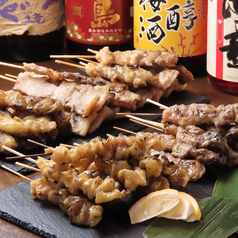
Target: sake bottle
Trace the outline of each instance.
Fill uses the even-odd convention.
[[[237,59],[238,55],[238,46],[237,42],[238,38],[238,1],[218,0],[208,0],[208,26],[207,57],[207,68],[208,76],[209,80],[214,87],[219,90],[223,92],[235,95],[238,95],[238,63]]]
[[[81,0],[66,0],[65,3],[66,31],[66,46],[69,54],[89,54],[88,49],[99,50],[105,46],[109,46],[110,51],[121,50],[133,49],[133,0],[87,0],[89,1]]]
[[[65,30],[64,25],[65,21],[64,14],[64,0],[44,0],[40,1],[36,0],[21,1],[13,0],[3,0],[0,5],[0,60],[25,62],[40,61],[49,59],[51,54],[61,54],[63,49],[65,40]]]
[[[206,57],[207,25],[207,0],[169,0],[150,1],[140,0],[134,0],[134,47],[137,49],[144,49],[148,50],[153,49],[174,51],[178,54],[179,58],[178,64],[182,64],[195,75],[206,74]]]

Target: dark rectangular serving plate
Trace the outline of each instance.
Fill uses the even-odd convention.
[[[147,227],[150,221],[135,225],[130,224],[129,216],[127,211],[123,211],[119,212],[106,209],[105,213],[101,222],[94,228],[82,227],[78,227],[71,224],[63,213],[58,207],[46,202],[35,199],[31,196],[29,181],[10,188],[0,193],[0,217],[29,231],[43,237],[72,238],[76,237],[99,238],[142,238],[144,229]],[[127,117],[115,120],[104,122],[95,132],[84,137],[73,135],[69,137],[60,138],[51,144],[51,146],[56,146],[60,143],[72,144],[75,142],[80,143],[84,141],[88,141],[97,136],[105,138],[107,133],[115,135],[122,132],[114,129],[113,126],[120,127],[132,131],[139,131],[146,127],[131,122]],[[206,197],[211,195],[215,180],[215,177],[209,175],[209,177],[205,176],[199,181],[195,183],[190,183],[184,190],[192,195],[196,198]],[[202,96],[185,91],[181,92],[173,92],[169,98],[159,101],[163,104],[169,106],[176,104],[207,103],[210,101]],[[156,105],[148,104],[135,112],[162,112]],[[10,166],[17,171],[23,171],[15,166],[13,162],[6,161],[4,156],[0,159],[0,163]],[[143,118],[156,121],[161,121],[161,116],[149,116]]]

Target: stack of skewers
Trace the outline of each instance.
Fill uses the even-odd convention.
[[[138,50],[122,52],[110,52],[106,46],[100,52],[96,52],[95,58],[101,63],[92,62],[83,67],[90,76],[84,76],[79,73],[63,72],[59,72],[34,64],[26,64],[17,67],[25,70],[17,76],[14,87],[9,91],[0,93],[2,102],[1,106],[1,121],[4,126],[0,128],[3,137],[9,140],[0,140],[2,145],[7,141],[6,145],[12,148],[16,148],[26,144],[20,138],[28,137],[36,140],[47,141],[47,138],[55,139],[59,133],[62,134],[72,133],[83,136],[93,132],[100,126],[103,121],[115,118],[117,113],[134,111],[138,108],[143,106],[151,99],[157,103],[161,97],[167,97],[174,90],[183,90],[186,86],[193,78],[192,74],[183,67],[176,65],[178,58],[177,54],[173,52],[161,51],[144,51]],[[8,130],[10,123],[13,130]],[[52,126],[46,127],[46,124]],[[24,132],[22,128],[26,128]]]
[[[72,145],[61,145],[55,148],[49,147],[44,151],[51,156],[49,160],[39,157],[36,163],[43,177],[31,181],[31,192],[34,197],[57,204],[68,215],[71,222],[78,225],[96,226],[102,218],[104,204],[119,202],[130,204],[134,202],[135,194],[138,200],[138,190],[141,196],[155,191],[170,187],[174,188],[185,187],[189,181],[196,181],[203,176],[207,165],[226,166],[233,167],[237,165],[238,146],[236,142],[237,136],[237,104],[216,107],[204,104],[193,104],[188,106],[182,105],[176,105],[164,110],[161,125],[165,134],[142,132],[129,136],[122,135],[114,136],[109,135],[107,139],[95,138],[88,142]],[[24,73],[19,74],[16,84],[11,91],[1,93],[2,97],[3,121],[7,118],[20,123],[17,128],[27,128],[26,125],[33,125],[31,121],[17,115],[17,119],[12,116],[21,111],[34,113],[34,118],[42,117],[56,123],[56,127],[48,131],[35,130],[39,133],[49,133],[69,125],[72,131],[80,135],[90,132],[90,128],[98,117],[101,111],[107,108],[114,111],[104,116],[103,120],[122,112],[128,113],[145,104],[147,99],[158,101],[162,95],[167,96],[177,85],[179,89],[192,79],[189,73],[181,67],[176,66],[176,55],[165,52],[160,53],[163,59],[170,55],[170,60],[162,60],[157,56],[151,61],[140,56],[145,56],[146,51],[135,51],[137,61],[128,60],[129,54],[112,53],[106,47],[96,54],[96,58],[100,63],[90,62],[84,68],[89,75],[100,70],[100,76],[85,77],[77,73],[59,72],[32,64],[24,64]],[[81,120],[87,122],[87,130],[83,134],[79,126]],[[76,98],[86,96],[79,102],[90,102],[90,106],[77,102]],[[127,98],[133,95],[136,100],[128,101],[122,100],[123,95]],[[181,75],[186,75],[181,82],[179,79]],[[155,67],[157,61],[164,63]],[[162,82],[159,75],[165,75]],[[145,74],[150,77],[137,77]],[[108,56],[100,59],[104,53]],[[91,98],[86,93],[90,91]],[[10,116],[3,113],[10,112]],[[123,78],[122,74],[128,76]],[[29,137],[28,133],[23,135]],[[173,75],[172,79],[169,75]]]

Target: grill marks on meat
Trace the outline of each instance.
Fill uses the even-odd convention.
[[[19,92],[11,90],[3,93],[0,93],[0,108],[4,109],[8,107],[10,107],[16,110],[21,111],[27,111],[31,112],[35,114],[49,114],[55,112],[61,111],[63,108],[61,101],[52,99],[53,98],[40,98],[33,96],[29,96],[23,95]]]
[[[28,137],[37,136],[40,134],[48,133],[56,129],[57,127],[56,122],[51,120],[52,119],[48,116],[37,116],[33,114],[25,114],[12,117],[11,114],[5,111],[0,111],[0,130],[11,135],[15,136],[19,136]]]
[[[145,181],[143,182],[143,177],[148,180],[152,176],[157,177],[164,174],[163,166],[168,167],[170,166],[168,161],[163,161],[168,157],[164,156],[157,158],[150,157],[147,153],[148,153],[152,150],[160,151],[158,153],[162,153],[161,151],[172,151],[173,147],[178,141],[172,136],[155,133],[145,133],[141,132],[133,136],[126,136],[121,134],[116,137],[110,135],[107,140],[97,137],[88,142],[84,142],[77,146],[70,149],[63,146],[52,148],[47,148],[46,153],[52,153],[51,158],[56,164],[69,163],[76,167],[78,161],[86,158],[89,163],[95,162],[96,170],[102,172],[102,167],[108,174],[112,175],[109,171],[113,171],[111,165],[115,162],[127,160],[127,163],[123,164],[126,168],[122,174],[122,172],[116,176],[114,174],[112,178],[123,178],[119,176],[133,177],[138,179],[140,186],[145,185]],[[204,166],[197,161],[193,161],[190,165],[200,167],[198,177],[205,172]],[[183,164],[178,157],[176,160],[176,165],[173,170],[173,172],[179,168]],[[139,168],[145,170],[145,175],[140,169],[135,172],[128,171],[131,165],[134,169]],[[183,186],[190,180],[183,180]],[[98,158],[100,158],[101,163],[98,162]],[[107,165],[102,166],[102,162]],[[193,174],[194,179],[197,176]],[[174,158],[173,154],[169,155]],[[171,164],[175,164],[173,160]],[[190,162],[187,162],[187,167]],[[132,189],[133,185],[129,188]],[[123,180],[125,183],[126,179]],[[187,168],[182,170],[187,170]]]
[[[5,153],[5,150],[1,147],[4,145],[10,148],[14,149],[18,147],[18,143],[16,139],[11,135],[2,131],[0,131],[0,151],[1,153]]]
[[[39,66],[33,63],[29,64],[28,63],[24,63],[24,70],[27,72],[33,72],[33,73],[47,76],[51,82],[58,84],[63,81],[74,81],[81,84],[89,84],[93,86],[97,86],[95,85],[101,86],[108,85],[111,91],[121,92],[124,90],[128,90],[127,86],[123,84],[112,83],[102,78],[98,77],[88,77],[84,76],[79,73],[65,72],[58,72],[51,69],[45,67]]]
[[[108,85],[104,86],[81,85],[74,82],[64,82],[58,86],[42,79],[41,77],[37,78],[39,76],[32,73],[26,72],[20,74],[17,79],[15,86],[14,85],[13,90],[19,91],[24,94],[31,95],[44,98],[49,97],[61,101],[64,106],[72,111],[76,111],[80,116],[87,117],[94,108],[96,111],[100,110],[105,103],[109,93],[109,89]],[[48,89],[47,92],[43,92],[47,86]]]
[[[90,71],[86,72],[92,77],[85,77],[78,73],[64,72],[58,72],[48,68],[37,65],[33,63],[29,64],[24,63],[24,73],[20,73],[13,90],[29,96],[41,98],[42,102],[49,99],[57,102],[61,102],[62,106],[62,110],[54,114],[53,118],[55,119],[59,126],[63,125],[62,132],[64,128],[71,128],[72,132],[84,137],[88,132],[92,133],[103,121],[116,116],[116,112],[123,111],[133,111],[147,103],[146,99],[149,98],[158,102],[161,97],[168,97],[173,90],[183,90],[187,82],[193,79],[192,75],[187,72],[185,68],[176,66],[178,58],[176,53],[164,51],[131,51],[131,56],[126,52],[121,52],[120,56],[133,58],[129,66],[125,65],[116,64],[114,68],[105,66],[104,64],[95,64],[89,63],[87,67]],[[135,59],[143,67],[136,68],[137,64],[134,65]],[[101,50],[109,52],[107,48]],[[119,56],[118,51],[115,55]],[[105,77],[105,79],[99,76]]]
[[[159,77],[154,75],[149,71],[146,70],[142,68],[135,68],[126,66],[116,65],[113,67],[108,66],[104,66],[100,64],[90,63],[88,63],[86,67],[86,73],[91,76],[93,77],[98,76],[109,79],[113,82],[120,83],[124,83],[130,86],[134,86],[135,88],[142,87],[146,87],[148,83],[158,87],[161,87],[160,79]]]
[[[210,104],[196,104],[195,103],[188,105],[175,105],[168,108],[163,111],[163,115],[162,122],[164,124],[173,124],[182,126],[191,125],[196,125],[198,126],[204,124],[213,124],[217,127],[232,123],[238,123],[238,104],[221,105],[217,107]]]
[[[93,227],[97,225],[101,221],[103,212],[103,207],[100,205],[96,205],[83,196],[76,196],[71,194],[68,189],[63,186],[62,183],[55,183],[54,181],[50,180],[46,177],[42,177],[34,180],[30,183],[31,189],[31,193],[33,197],[38,198],[42,200],[47,200],[59,206],[64,213],[68,215],[68,218],[71,223],[76,225]]]
[[[174,52],[169,52],[165,50],[164,51],[154,50],[145,50],[139,49],[141,50],[123,51],[124,52],[119,51],[111,52],[108,47],[103,47],[100,51],[96,53],[96,57],[97,61],[109,66],[117,64],[119,65],[136,66],[150,66],[150,67],[155,65],[166,66],[173,66],[177,63],[178,59],[178,55]]]
[[[238,103],[226,105],[227,106],[222,105],[215,107],[212,105],[208,104],[176,105],[164,110],[162,121],[164,124],[164,133],[176,136],[176,139],[180,140],[180,145],[173,146],[173,154],[182,157],[191,156],[196,157],[196,159],[204,164],[214,164],[226,165],[230,167],[235,167],[238,163],[237,157],[238,155],[238,147],[236,141],[238,137],[237,134],[238,133],[237,126],[238,121],[237,117],[238,107]]]
[[[46,138],[51,140],[55,139],[58,134],[57,123],[48,115],[38,115],[30,113],[26,111],[15,111],[8,107],[8,111],[4,111],[0,110],[0,152],[9,153],[2,148],[3,144],[4,145],[10,148],[15,149],[24,146],[27,148],[28,146],[26,145],[27,139],[39,140],[43,143],[46,143]]]
[[[70,124],[73,133],[80,134],[78,135],[84,136],[87,134],[89,129],[93,133],[93,128],[97,128],[96,124],[90,129],[92,122],[99,116],[97,123],[102,120],[103,117],[107,114],[99,113],[100,111],[108,101],[110,97],[109,85],[99,86],[93,86],[89,84],[79,84],[73,81],[62,81],[59,85],[51,83],[44,79],[42,82],[42,77],[37,78],[37,75],[31,72],[26,72],[20,74],[17,80],[16,84],[13,89],[25,94],[29,95],[33,97],[37,97],[41,96],[41,100],[45,100],[60,101],[63,106],[63,108],[66,112],[62,111],[58,113],[54,114],[54,117],[59,124],[60,125]],[[42,94],[46,87],[48,88],[47,92]],[[112,110],[110,112],[114,112],[114,106],[112,106]],[[25,85],[28,85],[29,88],[26,88]],[[107,115],[111,115],[108,111]],[[115,100],[120,102],[119,99]],[[70,113],[70,115],[66,114]]]
[[[61,146],[54,148],[48,148],[45,150],[53,152],[49,161],[43,158],[38,158],[38,166],[41,172],[44,177],[31,182],[31,192],[33,196],[44,200],[48,200],[56,204],[59,202],[58,195],[52,196],[52,194],[58,194],[55,190],[60,189],[66,189],[71,196],[78,196],[82,194],[97,204],[102,204],[110,202],[125,201],[125,198],[132,195],[139,189],[143,189],[146,193],[169,187],[170,185],[174,187],[185,187],[189,181],[195,181],[203,175],[205,171],[205,167],[197,161],[187,161],[176,158],[168,152],[158,151],[159,149],[168,147],[166,145],[162,145],[167,138],[168,141],[170,136],[161,135],[161,141],[156,140],[159,134],[144,133],[140,133],[140,137],[135,140],[135,136],[125,136],[121,135],[117,137],[110,136],[107,141],[111,141],[110,145],[104,140],[100,138],[95,138],[93,144],[97,143],[98,146],[92,147],[97,150],[89,156],[84,155],[89,150],[85,150],[90,143],[85,142],[68,150],[65,146]],[[157,148],[156,155],[152,155],[147,152],[153,148]],[[135,153],[132,152],[128,153],[128,145],[132,146]],[[139,150],[144,146],[144,150]],[[47,186],[48,182],[51,185]],[[135,146],[131,145],[133,142]]]
[[[86,67],[86,73],[93,77],[99,76],[103,78],[107,79],[114,83],[122,83],[136,88],[141,87],[145,87],[149,85],[154,85],[152,86],[158,87],[165,91],[176,81],[178,82],[178,86],[181,84],[180,81],[184,84],[193,80],[192,74],[185,73],[185,70],[179,70],[167,68],[161,68],[158,72],[158,70],[148,68],[146,69],[138,67],[115,65],[113,67],[107,66],[101,65],[103,64],[88,63]],[[180,71],[182,72],[180,75]]]

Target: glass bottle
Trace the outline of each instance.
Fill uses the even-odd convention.
[[[144,49],[148,50],[153,49],[174,51],[178,54],[179,58],[178,64],[182,64],[195,75],[206,74],[206,61],[207,21],[207,0],[180,0],[182,1],[172,0],[168,1],[164,0],[152,1],[138,0],[134,0],[134,47],[137,49]]]
[[[24,62],[40,61],[49,59],[51,54],[57,54],[62,53],[64,45],[65,28],[64,27],[64,0],[51,0],[37,1],[39,0],[23,1],[10,0],[1,2],[0,9],[0,60]]]
[[[133,48],[133,0],[87,0],[89,1],[81,0],[66,0],[65,3],[66,31],[66,46],[69,54],[91,54],[86,50],[89,48],[94,50],[98,50],[108,45],[111,51],[120,50],[128,50]]]
[[[238,63],[237,59],[238,55],[238,46],[237,42],[238,38],[238,1],[220,0],[209,0],[208,5],[208,36],[207,47],[208,50],[207,55],[207,66],[208,78],[210,82],[214,87],[220,91],[234,95],[238,95]]]

